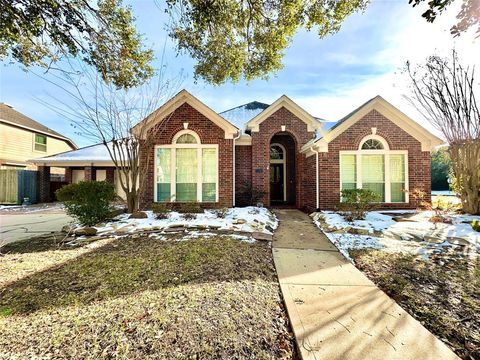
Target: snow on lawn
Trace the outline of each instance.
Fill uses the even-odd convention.
[[[400,212],[368,212],[364,220],[357,220],[349,223],[339,213],[325,211],[312,214],[314,222],[318,227],[322,228],[330,240],[346,258],[350,259],[349,250],[370,248],[390,252],[401,252],[417,254],[428,258],[428,254],[447,251],[468,252],[475,256],[480,252],[480,233],[473,230],[469,222],[475,219],[480,219],[480,216],[450,214],[452,224],[439,223],[435,224],[428,220],[435,214],[429,210],[409,215],[407,211],[404,221],[395,221],[393,217]]]
[[[170,212],[166,219],[157,219],[155,214],[151,211],[145,211],[147,218],[141,219],[129,219],[129,214],[124,214],[120,215],[113,221],[97,227],[97,234],[101,235],[109,233],[124,234],[124,235],[138,232],[155,231],[161,233],[168,229],[173,230],[177,229],[179,230],[190,229],[193,237],[195,231],[202,230],[225,230],[250,233],[257,232],[272,234],[274,229],[278,227],[278,222],[275,216],[265,208],[251,207],[233,208],[229,209],[227,215],[223,218],[217,217],[215,210],[204,210],[204,213],[196,214],[193,219],[186,219],[184,215],[174,211]]]

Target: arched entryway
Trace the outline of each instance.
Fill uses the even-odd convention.
[[[269,189],[270,205],[296,205],[296,145],[295,141],[291,135],[287,133],[280,133],[273,136],[270,142],[270,147],[269,151],[270,161],[269,166],[270,170],[269,179]]]

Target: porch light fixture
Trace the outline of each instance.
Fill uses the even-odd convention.
[[[183,125],[184,129],[187,130],[188,128],[189,123],[188,122],[184,122]]]
[[[283,133],[286,129],[286,125],[281,125],[281,130]]]

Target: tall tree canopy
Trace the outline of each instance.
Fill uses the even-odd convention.
[[[196,60],[195,75],[213,84],[221,84],[228,80],[236,82],[243,78],[250,80],[256,78],[266,78],[269,74],[282,68],[283,52],[291,42],[293,36],[301,27],[310,30],[315,28],[321,38],[338,31],[346,17],[357,11],[363,10],[369,0],[200,0],[167,0],[167,10],[173,20],[169,33],[177,43],[179,51],[185,51]]]
[[[462,6],[457,16],[458,23],[454,25],[450,28],[452,35],[458,36],[463,32],[467,31],[471,27],[477,26],[477,35],[480,36],[480,0],[463,0]],[[432,22],[446,9],[455,1],[453,0],[428,0],[428,8],[422,15],[428,22]],[[409,3],[413,5],[414,7],[426,1],[427,0],[409,0]]]
[[[142,37],[136,30],[130,8],[122,5],[121,0],[98,0],[97,2],[88,0],[0,0],[0,60],[9,58],[22,64],[26,67],[37,65],[48,68],[66,56],[80,57],[99,72],[104,80],[122,88],[137,86],[153,75],[153,69],[150,64],[154,53],[142,45]]]

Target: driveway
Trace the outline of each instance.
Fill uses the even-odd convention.
[[[0,246],[13,242],[51,233],[60,231],[62,227],[74,219],[67,215],[61,206],[57,204],[49,204],[45,205],[37,205],[25,207],[20,207],[2,208],[0,211]]]
[[[275,232],[273,238],[273,255],[282,292],[295,336],[303,359],[353,359],[357,360],[366,359],[430,359],[441,360],[458,358],[451,350],[405,311],[394,301],[384,293],[350,262],[344,258],[319,229],[315,227],[307,215],[297,210],[276,210],[275,212],[281,223]]]

